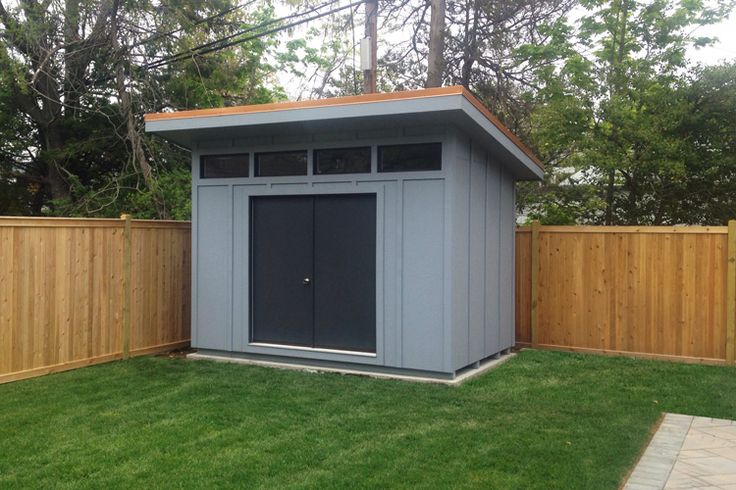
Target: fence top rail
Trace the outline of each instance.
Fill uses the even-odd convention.
[[[719,234],[728,235],[728,226],[595,226],[581,225],[579,226],[540,226],[539,233],[611,233],[648,234]],[[524,226],[522,227],[517,227],[517,231],[531,233],[531,226]]]
[[[139,219],[132,219],[131,224],[132,228],[156,228],[179,229],[191,229],[191,221],[158,220]]]
[[[41,228],[57,227],[78,228],[122,228],[126,220],[115,218],[78,218],[56,217],[0,216],[0,227],[28,227],[32,228],[36,227]],[[191,226],[191,222],[187,221],[132,219],[130,225],[134,228],[160,228],[189,229]]]

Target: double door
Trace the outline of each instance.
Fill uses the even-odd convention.
[[[349,351],[376,352],[376,194],[330,194],[326,195],[267,196],[251,197],[250,259],[251,263],[250,292],[251,342]]]

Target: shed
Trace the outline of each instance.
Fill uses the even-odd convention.
[[[449,378],[514,346],[515,181],[541,178],[544,169],[534,155],[471,94],[461,86],[305,101],[151,114],[145,115],[146,130],[192,150],[192,215],[193,237],[192,346],[202,354]]]

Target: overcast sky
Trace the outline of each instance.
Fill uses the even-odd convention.
[[[729,19],[713,25],[698,28],[693,35],[718,38],[717,42],[712,46],[701,48],[689,48],[688,57],[691,62],[707,65],[712,65],[727,61],[736,61],[736,13],[732,13]],[[309,97],[310,88],[306,87],[303,78],[281,73],[279,80],[286,90],[290,98],[296,98]],[[307,28],[318,27],[318,22],[296,28],[291,34],[296,37],[303,36]],[[358,39],[362,36],[362,12],[359,8],[356,17],[356,35]],[[294,11],[282,4],[277,9],[277,16],[282,16]],[[389,35],[392,39],[391,44],[394,40],[400,40],[405,36],[411,36],[411,32],[405,33],[393,33]],[[581,8],[578,13],[575,8],[570,14],[570,20],[585,14]],[[386,42],[386,34],[382,37],[379,31],[379,57],[383,48],[382,44]],[[356,59],[356,64],[359,64],[359,55]],[[282,42],[287,40],[287,37],[282,37]]]
[[[692,61],[710,65],[719,63],[722,61],[732,61],[736,60],[736,14],[732,13],[730,18],[718,24],[702,27],[697,31],[697,35],[709,37],[716,37],[720,40],[713,46],[699,49],[691,48],[689,51],[689,57]]]

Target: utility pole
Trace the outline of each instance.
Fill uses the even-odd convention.
[[[446,4],[446,0],[431,0],[431,10],[430,31],[428,55],[428,62],[427,79],[425,84],[425,88],[442,86],[443,75],[445,67],[444,58],[444,48]]]
[[[376,77],[377,65],[377,34],[378,0],[365,0],[366,11],[365,32],[365,37],[361,42],[361,67],[363,70],[363,94],[376,93],[377,89]]]

